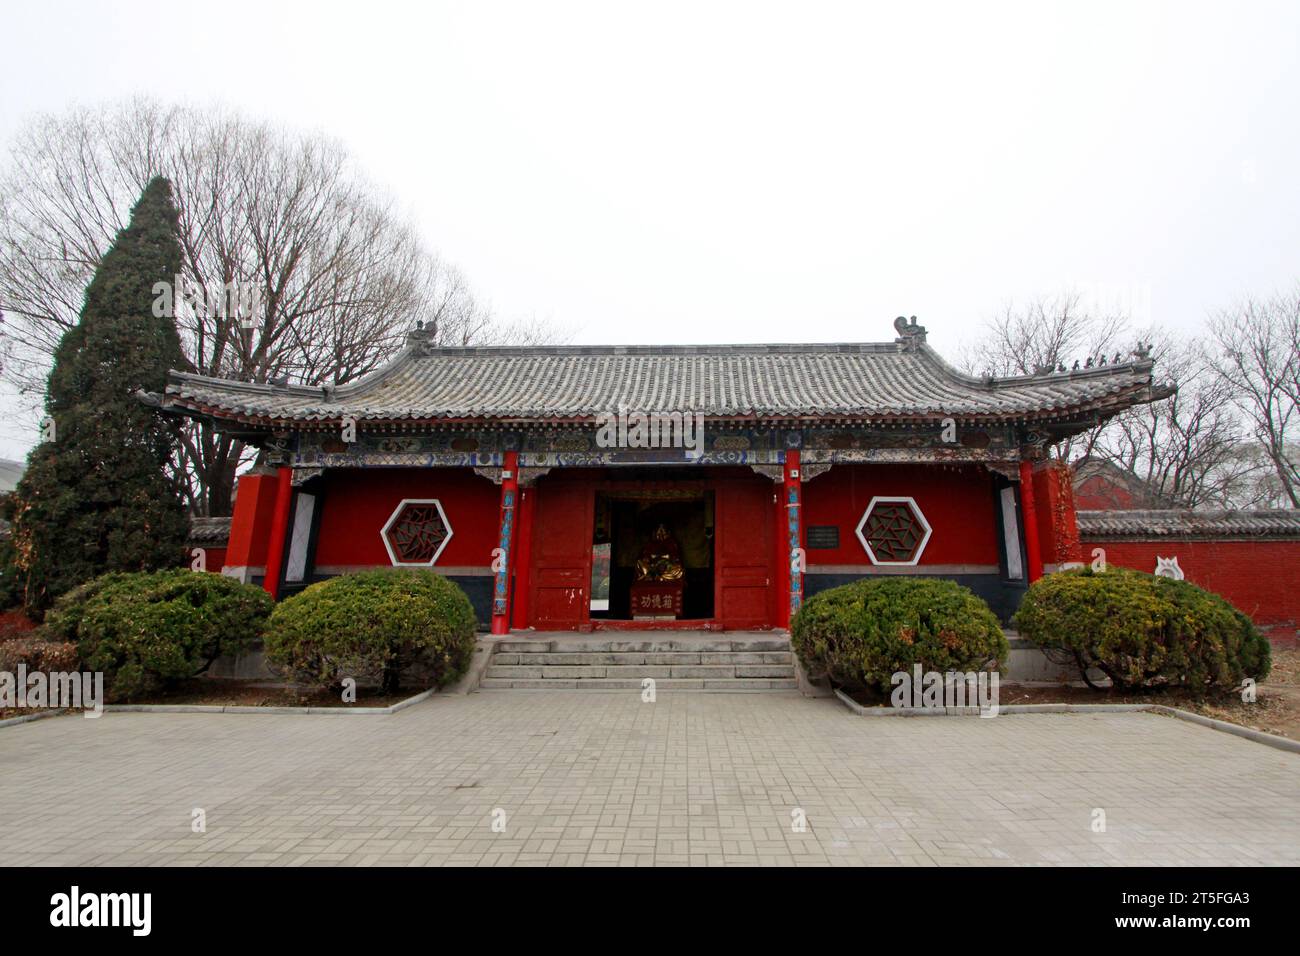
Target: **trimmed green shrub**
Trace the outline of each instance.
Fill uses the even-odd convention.
[[[216,574],[177,569],[163,571],[107,574],[78,587],[61,597],[47,616],[46,633],[50,638],[74,641],[86,669],[104,672],[111,694],[124,700],[155,690],[177,680],[198,676],[221,654],[238,652],[260,637],[273,603],[262,589]]]
[[[1010,650],[999,621],[984,601],[966,588],[948,580],[905,577],[884,577],[862,580],[816,594],[807,600],[791,622],[791,644],[808,673],[813,677],[828,676],[836,685],[888,695],[892,675],[921,663],[923,671],[972,671],[1005,659]]]
[[[1088,567],[1049,574],[1031,585],[1013,621],[1020,634],[1041,647],[1071,651],[1081,668],[1097,668],[1120,689],[1181,687],[1200,692],[1215,688],[1233,688],[1248,676],[1262,682],[1272,666],[1269,643],[1249,618],[1222,598],[1193,584],[1111,565],[1102,573]]]
[[[429,686],[442,686],[458,678],[467,669],[475,644],[476,618],[468,597],[454,583],[426,569],[384,569],[344,575],[314,584],[278,605],[269,622],[265,642],[267,660],[298,681],[336,688],[349,676],[362,685],[378,685],[387,693],[395,692],[405,678]]]
[[[79,628],[87,606],[102,590],[127,576],[124,572],[110,572],[87,581],[63,595],[45,615],[42,631],[48,639],[75,643],[79,638]]]

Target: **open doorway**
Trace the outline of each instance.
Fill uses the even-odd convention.
[[[708,490],[657,490],[599,491],[595,497],[590,615],[593,619],[639,621],[705,620],[714,617],[714,494]]]

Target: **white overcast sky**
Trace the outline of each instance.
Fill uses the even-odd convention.
[[[216,103],[339,137],[502,317],[545,317],[572,329],[579,343],[886,340],[898,314],[918,315],[935,346],[951,356],[1006,301],[1073,288],[1153,322],[1194,332],[1212,309],[1291,286],[1300,276],[1300,3],[708,3],[287,3],[67,2],[0,0],[5,59],[0,75],[0,139],[7,140],[27,115],[142,93],[195,104]],[[0,422],[0,456],[21,457],[34,439],[34,422]]]

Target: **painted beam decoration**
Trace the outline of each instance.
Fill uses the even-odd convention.
[[[785,447],[801,448],[803,467],[855,463],[918,463],[931,462],[1007,464],[1019,460],[1022,438],[1011,425],[965,429],[955,422],[950,426],[825,426],[794,429],[761,426],[741,428],[706,422],[702,451],[695,455],[685,448],[641,448],[601,447],[595,425],[510,430],[440,427],[417,433],[357,430],[350,442],[328,432],[300,431],[287,453],[297,473],[326,468],[436,467],[501,468],[506,452],[517,449],[520,468],[593,467],[656,464],[695,466],[723,465],[782,466]]]

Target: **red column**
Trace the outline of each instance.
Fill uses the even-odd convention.
[[[1027,580],[1031,584],[1042,577],[1042,563],[1039,539],[1038,521],[1035,504],[1032,462],[1023,459],[1020,463],[1020,483],[1023,532],[1025,543],[1027,567]]]
[[[1047,567],[1083,562],[1083,550],[1079,539],[1072,485],[1072,474],[1068,465],[1060,460],[1051,460],[1034,469],[1034,490],[1035,502],[1039,515],[1040,550]]]
[[[802,552],[801,489],[800,454],[799,450],[788,450],[786,454],[783,486],[784,498],[785,526],[783,530],[785,545],[783,551],[788,583],[787,593],[781,616],[782,626],[788,627],[791,619],[801,606],[803,593],[803,573],[796,568],[795,560]]]
[[[785,497],[784,470],[782,481],[773,485],[773,536],[772,551],[774,564],[773,587],[773,624],[778,627],[787,627],[789,622],[788,607],[788,597],[790,590],[790,560],[787,550],[787,529],[788,521]]]
[[[502,473],[501,496],[498,545],[493,557],[495,576],[491,632],[498,635],[508,633],[510,622],[510,603],[511,547],[514,536],[515,513],[518,494],[518,452],[508,451],[504,454]]]
[[[263,587],[274,601],[278,596],[289,518],[292,493],[292,469],[288,467],[279,467],[277,474],[277,481],[275,506],[267,550],[267,557]]]
[[[528,605],[530,582],[533,515],[535,507],[536,493],[535,488],[519,487],[519,517],[517,525],[514,563],[515,567],[512,612],[513,628],[522,629],[528,626]]]

